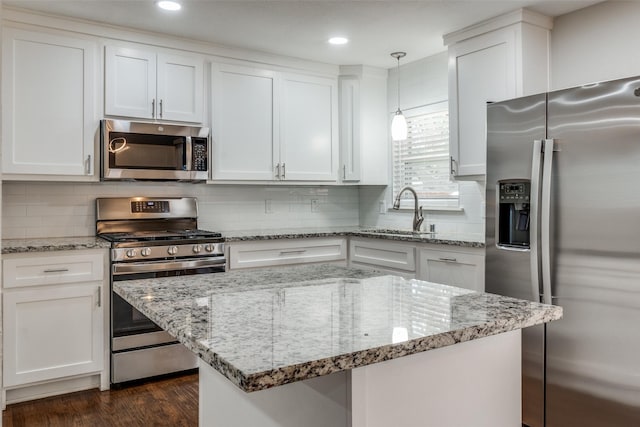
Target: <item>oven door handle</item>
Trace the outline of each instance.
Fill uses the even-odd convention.
[[[216,266],[224,268],[226,264],[226,257],[209,257],[205,258],[186,259],[174,261],[168,261],[164,260],[158,261],[124,263],[113,263],[112,270],[113,275],[137,273],[144,273],[201,268],[216,267]]]

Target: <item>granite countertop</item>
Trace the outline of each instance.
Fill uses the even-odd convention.
[[[291,239],[340,236],[353,236],[419,243],[427,243],[449,245],[464,247],[484,247],[484,243],[478,241],[472,236],[450,233],[436,233],[432,235],[414,235],[409,231],[401,231],[407,234],[394,234],[399,230],[390,230],[368,227],[350,226],[352,227],[333,227],[311,228],[279,229],[251,230],[234,231],[222,233],[226,242],[234,242],[264,240]],[[2,239],[2,254],[17,253],[104,248],[110,248],[110,243],[94,236],[82,236],[78,237],[50,238],[8,239]]]
[[[103,239],[94,236],[86,237],[80,237],[48,238],[14,239],[3,239],[1,242],[2,248],[2,254],[18,253],[37,252],[90,249],[103,248],[110,248],[110,243]]]
[[[395,276],[383,276],[375,272],[326,264],[244,270],[215,274],[113,282],[114,291],[172,335],[245,392],[255,391],[387,360],[547,322],[561,318],[563,308],[415,280],[408,280]]]
[[[426,243],[450,245],[465,247],[484,247],[484,242],[478,240],[476,236],[457,233],[439,233],[429,234],[425,233],[414,234],[409,230],[391,230],[383,228],[352,226],[350,227],[329,227],[307,228],[246,230],[224,232],[223,236],[227,242],[306,238],[340,236],[353,236],[419,243]]]

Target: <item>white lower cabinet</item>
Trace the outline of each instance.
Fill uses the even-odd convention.
[[[350,239],[349,250],[349,265],[352,267],[371,269],[391,274],[400,275],[407,278],[415,278],[416,267],[415,258],[415,245],[410,243],[391,243],[387,240],[377,239],[358,239]]]
[[[233,242],[229,244],[228,265],[230,270],[258,267],[263,267],[321,262],[339,262],[346,263],[346,240],[342,238],[310,238],[306,239],[286,239],[262,241]]]
[[[108,283],[105,279],[107,252],[102,250],[55,252],[55,255],[29,254],[10,254],[3,257],[3,388],[6,393],[8,403],[94,387],[108,388],[108,370],[106,366],[106,330],[108,311]],[[52,386],[50,382],[94,376],[93,381],[68,382],[63,386]],[[29,392],[19,391],[12,397],[13,389],[29,387]]]
[[[417,278],[427,281],[455,286],[481,292],[484,292],[484,249],[478,248],[457,248],[454,250],[443,250],[438,247],[420,249],[418,253],[418,264],[419,266]]]

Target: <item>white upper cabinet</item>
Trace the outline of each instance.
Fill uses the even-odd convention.
[[[280,123],[280,179],[307,181],[335,181],[337,177],[338,158],[337,109],[337,87],[336,80],[332,79],[290,74],[284,74],[282,80]]]
[[[2,76],[2,159],[3,179],[66,179],[95,180],[94,134],[99,127],[95,109],[97,45],[89,40],[53,33],[37,32],[5,27],[3,31]]]
[[[200,57],[184,55],[169,55],[142,49],[107,45],[105,52],[105,115],[159,120],[201,123],[203,115],[204,79],[204,61]]]
[[[202,122],[203,116],[204,82],[204,63],[202,58],[173,55],[159,54],[157,60],[157,97],[159,101],[157,116],[161,119],[173,121]]]
[[[368,185],[388,185],[389,155],[390,151],[387,106],[387,70],[364,66],[341,66],[340,71],[340,159],[339,172],[342,182],[355,182]]]
[[[274,123],[274,114],[277,110],[274,102],[275,72],[232,65],[212,64],[212,100],[213,180],[274,180],[274,149],[278,140]]]
[[[119,47],[106,46],[105,75],[105,114],[109,115],[144,118],[153,118],[155,111],[156,79],[156,54],[151,52]]]
[[[338,164],[337,107],[337,84],[335,79],[284,73],[245,66],[213,63],[212,68],[212,116],[213,154],[212,180],[232,181],[336,181]]]
[[[548,90],[548,45],[552,19],[523,9],[444,36],[444,42],[448,46],[449,64],[450,149],[452,174],[457,176],[482,175],[486,173],[486,104],[541,92]]]
[[[340,95],[340,122],[341,172],[341,178],[343,182],[356,182],[360,180],[360,171],[361,167],[360,160],[360,97],[359,93],[360,87],[360,81],[356,76],[340,77],[339,87]]]

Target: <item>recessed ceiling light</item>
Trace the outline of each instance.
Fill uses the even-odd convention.
[[[347,38],[343,37],[333,37],[328,40],[328,42],[331,44],[336,45],[340,45],[347,44],[349,40]]]
[[[162,0],[157,2],[157,6],[161,8],[162,9],[170,11],[177,11],[181,9],[181,4],[175,1],[166,0]]]

